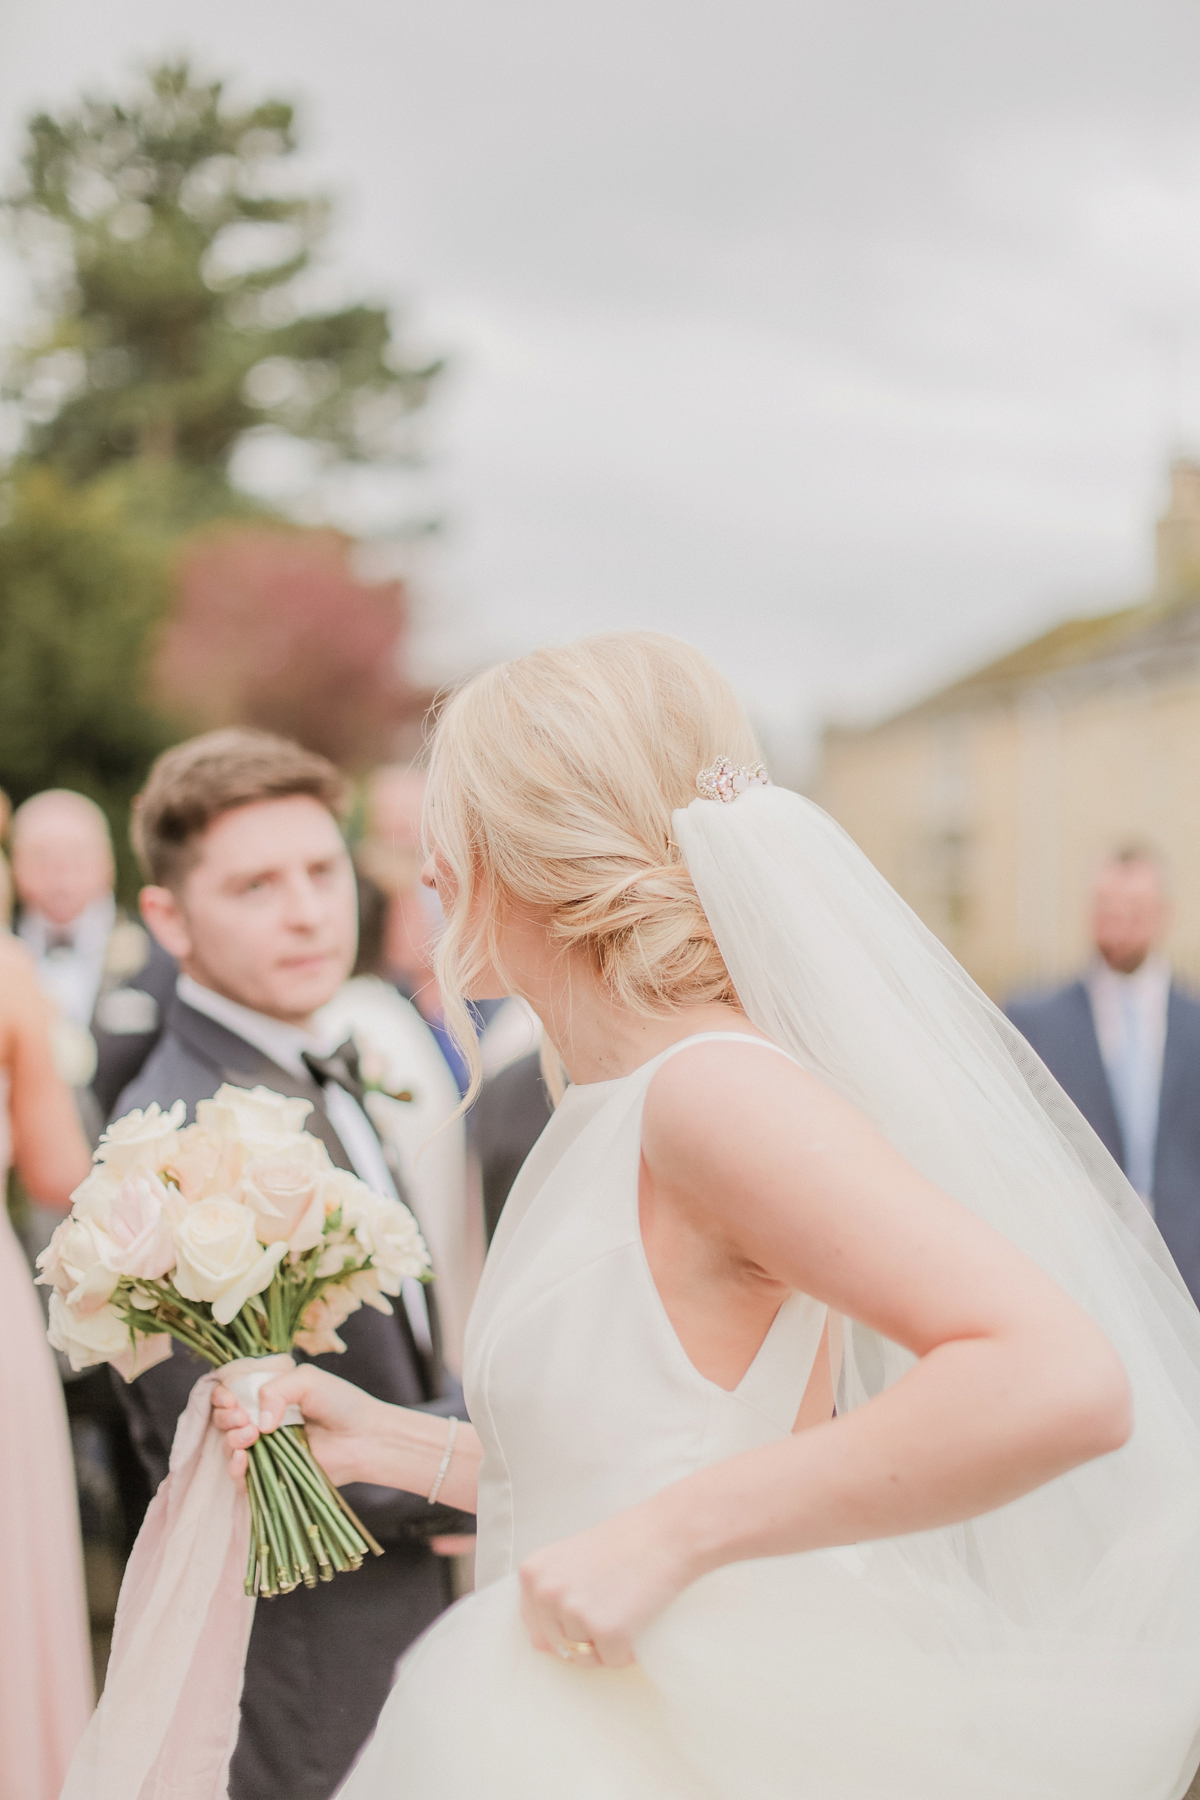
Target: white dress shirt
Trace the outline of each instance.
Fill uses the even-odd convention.
[[[1170,965],[1165,957],[1151,954],[1132,974],[1122,974],[1097,957],[1084,977],[1097,1035],[1122,1135],[1127,1177],[1150,1206],[1171,977]]]
[[[17,926],[18,935],[35,955],[39,983],[65,1017],[84,1028],[90,1024],[103,978],[109,941],[116,919],[115,901],[110,894],[91,903],[80,915],[62,927],[54,926],[39,913],[24,910]]]
[[[325,1056],[338,1046],[305,1029],[258,1012],[206,988],[186,974],[179,975],[176,993],[184,1004],[212,1019],[257,1049],[291,1075],[315,1080],[302,1059],[302,1051]],[[325,1109],[358,1177],[376,1192],[398,1198],[396,1187],[374,1128],[355,1098],[342,1085],[332,1081],[321,1084]],[[414,1279],[404,1280],[401,1297],[419,1348],[428,1355],[432,1345],[428,1309],[422,1284]]]

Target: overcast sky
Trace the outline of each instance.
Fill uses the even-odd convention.
[[[421,344],[447,352],[454,370],[429,424],[430,469],[409,492],[343,496],[346,519],[378,528],[400,508],[437,510],[450,524],[441,548],[425,557],[423,655],[438,671],[587,630],[650,623],[686,636],[721,658],[784,749],[826,716],[868,715],[1063,616],[1135,595],[1149,580],[1151,530],[1174,442],[1200,446],[1200,0],[603,0],[204,0],[0,0],[0,141],[10,162],[28,111],[123,82],[131,66],[186,48],[246,96],[278,92],[299,100],[313,175],[341,200],[334,259],[343,290],[404,304]],[[20,293],[11,271],[0,282],[0,318],[14,317]]]

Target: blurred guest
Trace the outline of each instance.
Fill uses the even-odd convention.
[[[540,1052],[534,1051],[513,1061],[485,1079],[471,1116],[470,1143],[479,1173],[486,1238],[491,1243],[508,1195],[522,1166],[552,1114],[553,1104],[542,1072]]]
[[[11,925],[14,900],[11,866],[8,857],[0,850],[0,928],[8,929]],[[11,804],[7,795],[0,789],[0,840],[3,840],[8,830],[11,817]]]
[[[0,1795],[5,1800],[57,1800],[70,1760],[92,1706],[92,1674],[73,1465],[62,1393],[29,1270],[4,1210],[0,1207],[0,1315],[4,1330],[0,1369],[0,1427],[6,1452],[0,1458]],[[51,1014],[26,951],[5,934],[0,940],[0,1175],[13,1162],[27,1191],[60,1213],[68,1209],[70,1193],[89,1171],[90,1158],[69,1092],[55,1070],[50,1034]]]
[[[116,1110],[185,1101],[189,1116],[225,1082],[306,1098],[312,1105],[305,1126],[323,1141],[333,1161],[385,1194],[402,1182],[373,1123],[353,1044],[332,1045],[317,1029],[316,1015],[342,987],[355,963],[357,919],[353,871],[339,827],[345,783],[328,761],[263,731],[218,730],[169,750],[155,762],[135,811],[134,840],[149,881],[140,898],[145,919],[182,969],[161,1039]],[[238,1738],[230,1769],[230,1800],[325,1800],[338,1787],[379,1714],[399,1656],[450,1600],[448,1569],[429,1547],[428,1537],[461,1529],[461,1516],[395,1489],[358,1485],[347,1490],[351,1504],[388,1552],[345,1579],[279,1596],[257,1607],[245,1667]],[[443,1369],[436,1294],[408,1281],[391,1317],[365,1307],[339,1327],[345,1351],[315,1361],[380,1399],[462,1417],[462,1390]],[[171,1358],[119,1389],[147,1468],[156,1482],[165,1473],[177,1421],[205,1365],[176,1342]]]
[[[1192,1295],[1200,1301],[1200,1003],[1176,984],[1161,946],[1170,919],[1162,868],[1153,852],[1134,846],[1109,857],[1097,874],[1092,897],[1091,932],[1096,954],[1080,977],[1054,993],[1017,998],[1007,1006],[1008,1015],[1087,1118],[1149,1208]]]
[[[11,830],[13,873],[20,910],[16,931],[35,956],[40,984],[57,1005],[62,1021],[56,1031],[56,1051],[63,1074],[76,1091],[84,1123],[95,1139],[118,1092],[136,1073],[155,1040],[176,973],[174,963],[141,926],[119,912],[114,896],[114,861],[108,823],[102,810],[86,796],[64,789],[41,792],[16,809]]]
[[[433,1257],[446,1366],[461,1375],[463,1339],[467,1317],[482,1268],[483,1234],[477,1207],[468,1208],[464,1121],[453,1117],[460,1102],[459,1090],[435,1037],[416,1007],[382,977],[387,898],[373,881],[359,875],[359,948],[352,977],[315,1016],[315,1028],[333,1043],[351,1036],[357,1049],[366,1109],[382,1139],[392,1147],[405,1189],[412,1198]]]
[[[419,880],[424,857],[422,845],[422,811],[426,780],[423,770],[407,765],[388,765],[375,770],[367,786],[366,834],[359,851],[359,867],[388,895],[380,972],[405,997],[413,1002],[436,1039],[462,1097],[468,1091],[470,1076],[467,1060],[447,1028],[434,968],[436,937],[441,921],[440,905],[435,891]],[[509,1010],[510,1003],[501,1000],[479,1002],[470,1009],[481,1034]]]

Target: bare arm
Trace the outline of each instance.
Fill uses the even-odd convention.
[[[534,1643],[549,1648],[565,1639],[592,1640],[606,1664],[627,1662],[637,1631],[693,1579],[723,1563],[929,1529],[988,1511],[1126,1440],[1130,1429],[1129,1383],[1111,1346],[1083,1311],[1019,1251],[917,1174],[855,1110],[779,1056],[706,1044],[669,1060],[650,1085],[643,1124],[643,1163],[661,1203],[678,1207],[738,1265],[814,1296],[913,1351],[919,1362],[896,1386],[850,1414],[695,1473],[599,1527],[533,1555],[522,1568],[523,1604]]]
[[[10,941],[0,941],[0,975],[4,992],[4,1019],[11,1087],[9,1100],[15,1164],[24,1186],[37,1201],[65,1212],[69,1208],[71,1192],[89,1173],[91,1159],[71,1093],[56,1070],[51,1047],[51,1008],[37,986],[36,977],[22,946]]]
[[[305,1365],[263,1386],[259,1411],[265,1430],[274,1429],[289,1402],[301,1406],[314,1454],[336,1486],[365,1481],[428,1496],[436,1480],[449,1439],[449,1422],[440,1416],[383,1403],[329,1372]],[[456,1429],[452,1455],[437,1496],[440,1502],[466,1512],[476,1511],[481,1446],[473,1428],[463,1421]],[[225,1433],[232,1474],[239,1483],[245,1479],[246,1451],[259,1434],[233,1395],[222,1386],[214,1394],[214,1420]]]

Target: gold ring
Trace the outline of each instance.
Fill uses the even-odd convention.
[[[565,1661],[578,1657],[592,1656],[596,1654],[595,1644],[590,1641],[564,1640],[557,1647],[558,1656]]]

